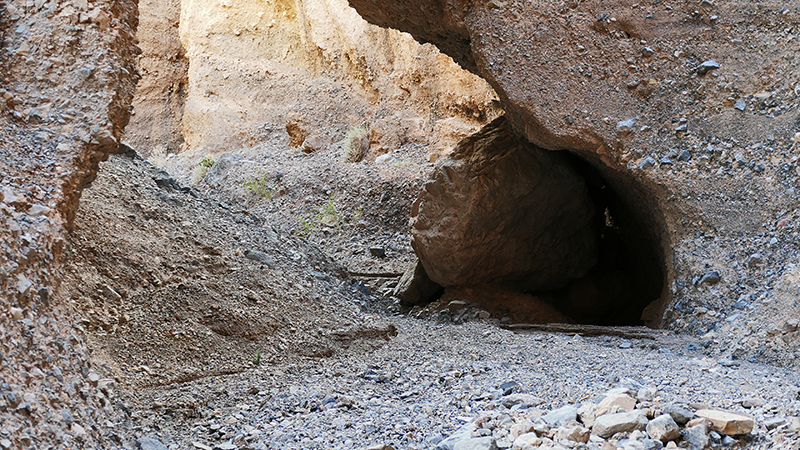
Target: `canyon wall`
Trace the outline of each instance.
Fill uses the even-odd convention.
[[[789,364],[799,347],[794,325],[799,314],[797,295],[786,295],[799,254],[797,205],[800,80],[797,70],[800,45],[791,32],[800,26],[800,11],[784,2],[606,1],[459,1],[353,0],[349,1],[369,22],[406,31],[422,41],[434,43],[465,67],[481,75],[496,89],[513,129],[534,144],[550,150],[568,151],[591,164],[640,216],[642,241],[658,242],[665,275],[663,297],[645,312],[649,322],[704,336],[710,344],[717,343],[726,355]]]
[[[464,71],[432,45],[421,46],[408,35],[367,24],[342,0],[212,2],[204,0],[186,0],[181,5],[180,36],[189,61],[187,94],[182,127],[187,146],[202,151],[218,152],[257,144],[273,134],[292,134],[292,145],[299,145],[307,136],[317,136],[319,145],[326,146],[341,140],[350,128],[365,125],[370,128],[373,149],[385,153],[409,142],[431,143],[436,151],[445,152],[460,139],[499,114],[494,93],[485,81]]]
[[[137,19],[135,1],[117,0],[50,2],[9,0],[0,5],[0,36],[2,40],[0,76],[0,257],[0,381],[0,429],[4,447],[27,448],[48,442],[74,448],[110,448],[114,445],[102,425],[112,407],[107,395],[98,388],[98,369],[92,365],[79,327],[73,322],[72,303],[56,293],[66,241],[66,231],[73,218],[82,189],[95,178],[99,161],[118,148],[118,140],[127,121],[136,79],[134,60],[137,51],[134,35]]]
[[[157,1],[153,0],[141,0],[139,4],[139,24],[137,32],[138,47],[142,50],[136,65],[141,78],[136,87],[131,120],[125,131],[125,141],[132,147],[147,155],[177,153],[181,151],[184,141],[182,133],[182,120],[188,85],[188,69],[189,63],[178,34],[181,5],[180,0]]]

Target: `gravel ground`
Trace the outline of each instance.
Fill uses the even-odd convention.
[[[795,372],[769,366],[707,358],[697,341],[665,332],[654,340],[571,336],[563,334],[515,333],[481,321],[458,324],[396,316],[389,318],[400,333],[384,346],[371,352],[318,359],[303,359],[284,366],[261,365],[236,376],[208,378],[191,383],[138,391],[126,400],[142,407],[134,415],[137,435],[154,437],[170,448],[336,449],[363,448],[377,444],[410,449],[436,448],[440,441],[475,420],[493,434],[501,448],[508,445],[513,425],[569,404],[597,403],[610,388],[624,387],[634,395],[642,387],[656,389],[636,406],[650,414],[666,405],[679,404],[692,410],[710,407],[749,415],[757,422],[752,433],[733,439],[710,432],[712,445],[733,448],[794,448],[797,436],[792,417],[800,412],[797,396],[800,376]],[[595,436],[586,444],[545,437],[542,449],[554,441],[575,448],[605,448],[606,441]],[[616,434],[607,440],[619,448],[639,448],[630,442],[645,435],[641,432]],[[514,394],[530,394],[536,399],[512,406]],[[678,441],[681,447],[690,445],[688,438]]]

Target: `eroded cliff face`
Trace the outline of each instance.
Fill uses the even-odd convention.
[[[139,25],[137,31],[138,46],[142,50],[136,66],[141,77],[136,87],[131,120],[125,130],[125,141],[134,148],[147,155],[154,153],[160,154],[177,153],[181,151],[184,141],[182,133],[182,121],[188,86],[188,69],[189,63],[178,34],[181,5],[180,0],[159,1],[151,0],[139,1]]]
[[[316,137],[318,146],[326,146],[341,140],[350,128],[365,125],[371,129],[371,146],[376,153],[384,153],[410,142],[432,145],[432,150],[444,153],[461,138],[473,132],[499,113],[494,93],[485,81],[464,71],[432,46],[421,46],[408,35],[367,24],[342,0],[212,2],[204,0],[182,1],[180,23],[180,36],[189,62],[189,82],[182,126],[187,146],[201,152],[215,152],[256,145],[272,133],[291,134],[292,145],[299,145],[308,137]],[[152,147],[139,150],[148,155]]]
[[[787,362],[798,343],[786,322],[799,314],[796,303],[772,292],[779,280],[798,261],[797,191],[798,76],[796,72],[800,43],[789,33],[800,25],[800,11],[784,2],[584,1],[375,1],[353,0],[349,2],[370,22],[407,31],[424,42],[433,42],[463,65],[486,78],[495,89],[514,129],[530,142],[547,149],[568,151],[591,164],[645,225],[636,234],[659,246],[665,277],[661,301],[645,312],[651,322],[706,335],[710,342],[725,341],[729,355]]]
[[[58,442],[66,447],[105,448],[101,423],[111,406],[104,394],[96,388],[98,382],[78,327],[73,323],[72,304],[57,293],[65,241],[65,233],[74,216],[81,190],[96,177],[98,162],[117,149],[117,141],[126,123],[136,78],[134,58],[137,51],[133,35],[137,20],[135,1],[113,1],[31,2],[11,0],[0,5],[1,52],[0,157],[0,318],[2,352],[0,370],[0,421],[3,435],[16,449],[39,445],[43,442]]]

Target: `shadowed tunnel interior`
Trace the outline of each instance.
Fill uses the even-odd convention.
[[[567,158],[573,167],[584,180],[594,209],[593,213],[592,228],[597,244],[597,262],[585,276],[570,281],[566,286],[553,290],[531,293],[556,307],[561,312],[580,324],[614,325],[643,325],[642,313],[653,301],[657,304],[662,294],[664,275],[660,253],[660,243],[656,240],[659,233],[653,229],[654,223],[646,217],[649,205],[629,203],[598,170],[582,158],[573,154],[568,154]],[[629,192],[630,197],[646,197],[643,192]],[[626,182],[625,189],[637,189],[633,182]]]
[[[439,164],[412,209],[412,244],[429,279],[446,288],[441,301],[465,300],[477,304],[501,320],[522,323],[566,322],[601,325],[661,325],[664,279],[662,227],[650,190],[640,184],[633,172],[611,168],[596,155],[565,151],[549,151],[531,144],[516,134],[501,117],[460,143],[451,157]]]

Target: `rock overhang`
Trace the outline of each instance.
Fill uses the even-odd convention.
[[[567,2],[557,1],[418,2],[350,0],[350,4],[372,22],[409,32],[421,41],[434,43],[465,67],[483,76],[495,89],[513,129],[535,145],[551,150],[568,150],[589,162],[629,203],[642,205],[645,230],[655,238],[664,266],[664,292],[657,314],[669,327],[703,334],[722,328],[736,335],[748,325],[720,321],[739,297],[770,296],[772,282],[765,274],[743,265],[748,255],[761,252],[760,236],[787,232],[776,223],[792,216],[797,196],[797,179],[791,175],[799,93],[792,73],[800,43],[784,36],[800,24],[800,15],[782,2],[735,2],[713,3],[606,1]],[[768,246],[777,259],[792,256],[791,236],[785,246],[779,238]],[[723,282],[713,285],[699,282],[706,270],[719,270]],[[693,318],[689,304],[723,313]],[[776,262],[769,270],[779,274],[786,268]],[[456,36],[463,37],[453,49]]]

